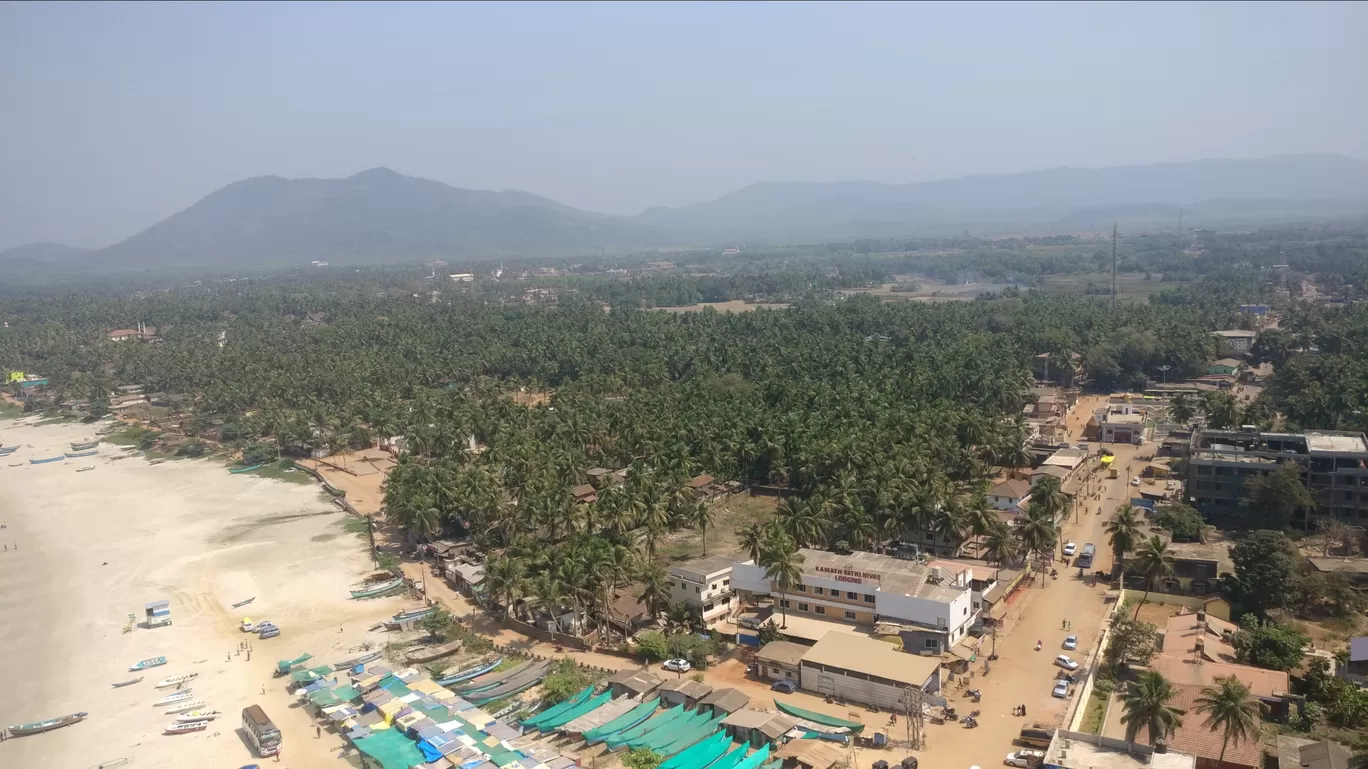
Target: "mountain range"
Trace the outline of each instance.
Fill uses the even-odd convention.
[[[1248,160],[1213,159],[1182,163],[1090,169],[1064,168],[1006,175],[984,175],[909,184],[760,182],[708,202],[677,208],[651,208],[636,216],[612,216],[579,210],[527,192],[467,190],[378,168],[341,179],[251,178],[228,185],[124,241],[94,251],[44,242],[0,252],[0,261],[10,266],[79,263],[92,269],[219,268],[291,265],[319,259],[342,263],[423,261],[434,257],[483,258],[524,254],[561,254],[741,242],[795,242],[842,238],[929,235],[969,230],[984,234],[1006,232],[1062,232],[1102,227],[1116,221],[1133,228],[1174,226],[1180,208],[1190,226],[1318,219],[1368,215],[1368,162],[1334,154],[1299,154]]]

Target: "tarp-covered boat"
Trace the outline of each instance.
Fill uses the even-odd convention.
[[[775,705],[781,711],[789,715],[818,724],[848,729],[850,733],[854,734],[858,733],[864,729],[864,724],[827,715],[823,713],[807,710],[796,706],[790,705],[775,699]]]

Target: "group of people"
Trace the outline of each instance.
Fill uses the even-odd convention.
[[[1026,707],[1023,703],[1013,708],[1013,716],[1020,716],[1024,717],[1026,714]]]

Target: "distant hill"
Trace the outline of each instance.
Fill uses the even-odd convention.
[[[465,190],[377,167],[344,179],[286,179],[272,176],[253,178],[231,184],[142,232],[94,254],[96,265],[111,267],[269,266],[321,260],[340,261],[418,261],[434,257],[512,253],[547,253],[654,245],[666,240],[662,234],[632,219],[583,212],[526,192]]]
[[[86,257],[93,253],[92,249],[78,247],[55,243],[36,243],[16,247],[0,251],[0,263],[6,263],[13,264],[23,262],[34,264],[53,264]]]
[[[1006,175],[986,175],[902,185],[867,182],[808,183],[798,182],[759,182],[712,201],[679,208],[650,208],[638,217],[642,222],[689,234],[746,238],[791,239],[909,234],[975,226],[979,231],[1095,220],[1106,209],[1152,214],[1161,206],[1176,208],[1204,204],[1228,218],[1260,217],[1274,210],[1290,210],[1301,216],[1333,216],[1368,211],[1368,162],[1334,154],[1300,154],[1249,160],[1210,159],[1184,163],[1092,169],[1065,168]]]

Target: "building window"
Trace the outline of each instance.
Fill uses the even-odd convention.
[[[794,586],[795,592],[801,592],[805,593],[807,589],[805,585],[801,584]]]
[[[815,613],[819,615],[826,615],[826,607],[819,605],[815,607]]]
[[[701,593],[701,588],[697,586],[695,588],[696,595],[697,594]]]
[[[863,599],[865,603],[875,603],[875,596],[872,594],[864,594]]]
[[[813,586],[813,595],[824,595],[824,588],[817,586]]]
[[[849,600],[858,600],[858,594],[851,591],[846,591],[846,598]]]
[[[924,639],[924,647],[928,649],[934,649],[938,647],[937,639]]]
[[[856,616],[855,612],[848,610],[844,611],[844,618],[848,620],[855,620]]]
[[[804,612],[809,611],[809,605],[806,603],[802,603],[800,602],[797,606],[798,610]]]
[[[714,608],[714,604],[712,602],[708,602],[710,603],[705,604],[704,609],[706,611],[710,611]]]
[[[710,587],[711,590],[715,590],[717,589],[717,585],[716,583],[712,583]]]
[[[730,585],[730,580],[729,578],[727,579],[723,579],[722,583],[724,587],[729,587]]]
[[[781,601],[781,603],[784,608],[790,608],[791,606],[791,602],[787,599],[785,599]]]

